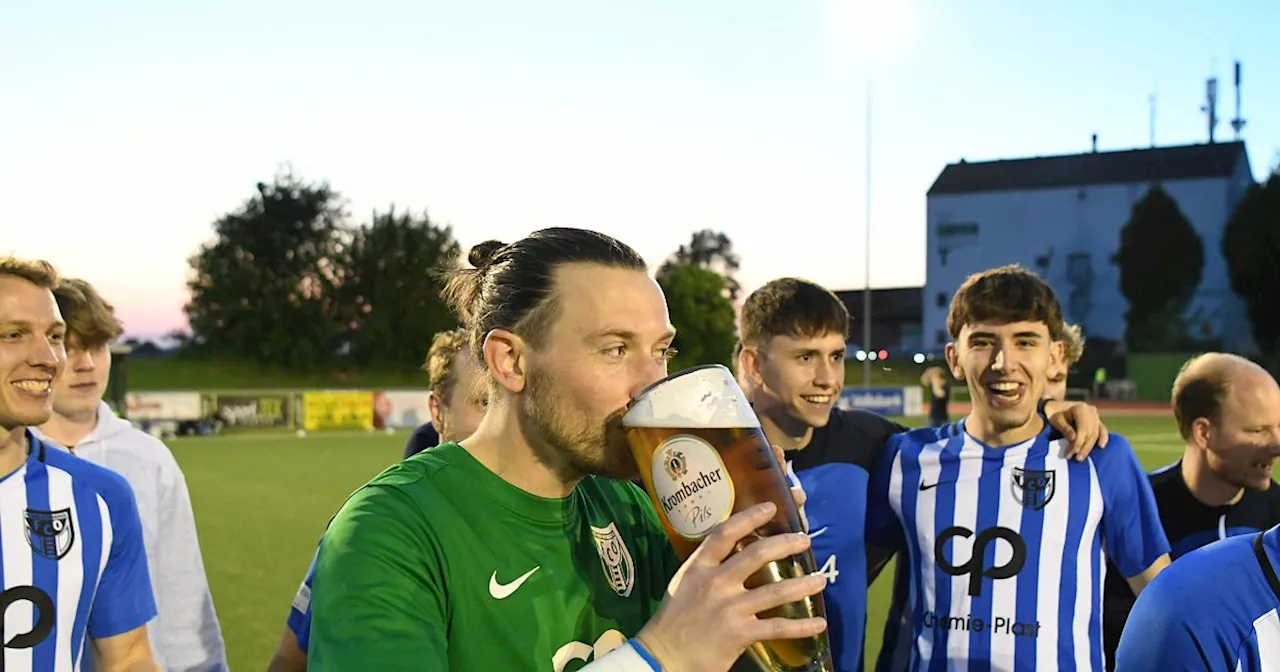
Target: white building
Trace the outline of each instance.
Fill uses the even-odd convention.
[[[946,317],[952,293],[968,274],[1009,263],[1018,263],[1042,275],[1056,290],[1069,321],[1081,324],[1088,335],[1123,341],[1127,303],[1119,288],[1119,268],[1110,261],[1118,248],[1121,229],[1152,183],[1158,182],[1177,203],[1204,243],[1205,259],[1201,283],[1185,316],[1194,333],[1207,337],[1222,337],[1226,349],[1251,348],[1244,303],[1232,292],[1221,246],[1223,228],[1253,180],[1244,142],[1233,142],[972,163],[961,161],[944,169],[927,194],[927,273],[923,301],[923,338],[926,351],[939,351],[948,340]]]

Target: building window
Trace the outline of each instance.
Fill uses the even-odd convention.
[[[945,292],[938,292],[936,296],[936,303],[937,307],[947,307],[947,296]]]
[[[942,223],[938,225],[937,232],[940,237],[963,236],[976,236],[979,232],[979,227],[977,223],[973,222],[963,222],[961,223]]]

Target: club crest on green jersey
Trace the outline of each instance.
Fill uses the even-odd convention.
[[[606,576],[610,586],[619,596],[626,597],[630,595],[634,586],[635,573],[633,559],[615,524],[611,522],[608,526],[602,528],[591,526],[594,541]]]

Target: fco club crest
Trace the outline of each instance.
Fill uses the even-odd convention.
[[[615,524],[611,522],[606,528],[591,527],[594,541],[606,576],[612,589],[623,598],[629,596],[633,589],[635,576],[633,559]]]
[[[1043,470],[1023,469],[1015,467],[1012,471],[1012,489],[1015,499],[1026,508],[1038,511],[1044,509],[1052,499],[1055,493],[1055,470]]]
[[[56,511],[45,511],[26,508],[24,515],[26,536],[30,546],[36,554],[54,561],[62,559],[74,545],[75,535],[71,515],[71,510],[68,508]]]

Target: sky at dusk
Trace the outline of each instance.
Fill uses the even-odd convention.
[[[1232,61],[1243,61],[1245,139],[1257,180],[1265,176],[1280,150],[1280,50],[1273,45],[1280,7],[1274,0],[1026,3],[1008,1],[664,0],[625,3],[582,0],[367,1],[363,2],[233,0],[211,3],[0,2],[0,252],[50,259],[66,274],[89,279],[116,305],[130,334],[151,337],[182,325],[188,257],[211,236],[211,223],[286,166],[306,180],[326,180],[345,197],[355,223],[394,204],[451,224],[463,246],[558,225],[594,228],[629,242],[656,266],[697,228],[728,232],[743,260],[739,279],[748,291],[777,276],[798,275],[840,290],[864,286],[867,81],[871,81],[871,274],[873,287],[918,286],[925,280],[925,191],[947,163],[1088,151],[1093,132],[1102,151],[1149,146],[1151,94],[1156,96],[1155,140],[1162,145],[1206,142],[1209,133],[1201,107],[1207,76],[1219,77],[1218,140],[1230,140],[1234,102]]]

